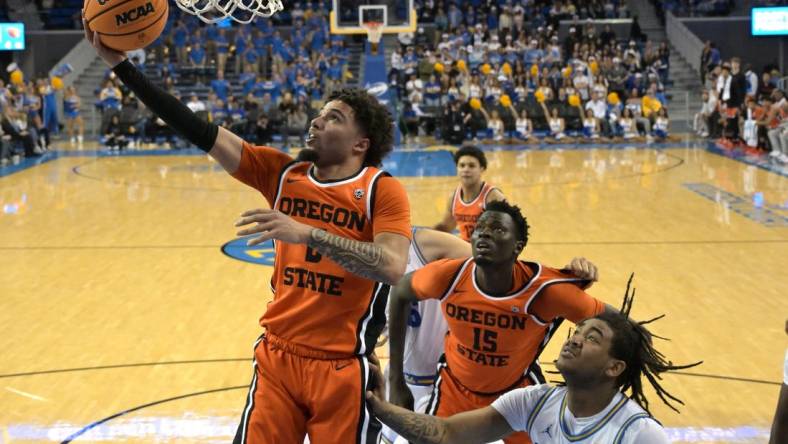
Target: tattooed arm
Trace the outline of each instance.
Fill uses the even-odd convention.
[[[367,401],[378,418],[401,436],[409,441],[421,444],[485,443],[495,441],[511,434],[513,430],[501,414],[491,407],[466,412],[447,418],[440,418],[416,413],[383,401],[371,392],[367,392]]]
[[[278,211],[267,209],[255,209],[243,213],[235,225],[238,227],[251,224],[256,225],[236,232],[240,236],[262,234],[248,241],[247,246],[257,245],[272,239],[290,243],[304,243],[331,259],[347,270],[360,276],[391,285],[396,284],[402,277],[406,269],[410,240],[403,235],[385,232],[376,235],[373,242],[366,242],[348,239],[296,221],[292,218]]]
[[[390,233],[382,233],[375,236],[374,242],[364,242],[345,238],[325,231],[321,229],[312,228],[307,245],[327,256],[347,270],[360,276],[392,285],[396,284],[403,275],[407,264],[407,256],[409,240],[402,235]]]

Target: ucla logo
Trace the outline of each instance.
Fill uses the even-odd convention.
[[[149,2],[144,5],[141,5],[137,7],[127,11],[121,14],[116,14],[116,26],[124,25],[137,20],[142,17],[144,17],[151,13],[155,12],[154,8],[151,2]]]
[[[261,265],[272,266],[274,265],[275,252],[273,242],[269,240],[259,245],[251,246],[247,246],[247,241],[253,237],[248,237],[238,238],[226,243],[221,247],[221,251],[229,257],[242,261]]]

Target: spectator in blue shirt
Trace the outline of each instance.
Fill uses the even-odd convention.
[[[325,46],[327,37],[327,32],[325,26],[320,25],[315,27],[312,35],[311,46],[312,51],[318,51],[322,50]]]
[[[278,100],[282,92],[282,85],[280,77],[275,74],[271,80],[266,80],[259,74],[252,90],[255,97],[260,98],[267,94],[269,94],[274,102]]]
[[[245,27],[240,27],[236,32],[234,39],[235,71],[236,74],[240,74],[242,72],[241,70],[243,57],[248,45],[249,37],[247,30],[250,29]]]
[[[335,38],[332,42],[332,46],[330,50],[330,55],[335,55],[339,58],[340,62],[344,65],[348,61],[349,53],[348,49],[345,46],[345,41],[341,38]]]
[[[250,71],[246,71],[239,76],[239,82],[242,88],[243,95],[245,96],[249,94],[252,90],[255,84],[256,74]]]
[[[709,60],[709,64],[713,66],[720,65],[721,63],[721,55],[719,50],[714,42],[712,42],[711,45],[710,55]]]
[[[489,14],[487,14],[487,24],[488,28],[492,31],[497,31],[499,22],[497,8],[493,6],[490,10]]]
[[[259,67],[259,56],[256,48],[252,46],[248,46],[242,56],[244,61],[244,71],[253,73],[257,74]]]
[[[201,84],[205,82],[205,49],[199,41],[194,41],[192,44],[191,51],[189,51],[189,59],[191,62],[191,66],[197,79],[197,83]]]
[[[329,79],[336,80],[341,80],[343,67],[336,56],[331,56],[329,66],[325,74],[326,74]]]
[[[465,15],[465,22],[466,26],[471,27],[475,26],[477,22],[477,16],[476,11],[473,6],[474,5],[468,5]]]
[[[449,8],[448,17],[448,21],[450,28],[454,29],[459,27],[462,22],[463,17],[462,13],[456,4],[452,3]]]
[[[177,58],[177,62],[182,65],[186,65],[188,61],[188,51],[187,47],[188,35],[188,31],[185,25],[182,21],[179,21],[173,30],[172,40],[176,51]]]
[[[439,83],[435,74],[431,74],[429,79],[424,88],[424,102],[426,106],[432,107],[436,107],[441,105],[441,84]]]
[[[210,86],[212,91],[217,95],[217,97],[226,102],[230,88],[230,84],[224,77],[224,72],[221,70],[217,70],[216,74],[216,78],[210,82]]]
[[[226,35],[225,29],[219,29],[217,34],[215,38],[213,39],[215,48],[216,56],[216,60],[217,72],[224,72],[226,63],[229,53],[230,42]]]

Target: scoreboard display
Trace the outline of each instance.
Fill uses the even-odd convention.
[[[775,36],[788,35],[788,7],[758,7],[751,10],[751,32],[753,36]]]
[[[0,23],[0,50],[25,50],[25,42],[24,23]]]

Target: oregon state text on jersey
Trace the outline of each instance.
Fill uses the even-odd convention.
[[[462,239],[469,241],[474,230],[478,219],[483,212],[486,206],[486,201],[489,194],[495,188],[483,181],[479,194],[471,201],[466,203],[463,199],[462,192],[462,186],[458,186],[454,194],[452,202],[452,215],[456,223]]]
[[[289,341],[321,350],[346,355],[367,353],[373,345],[385,322],[385,310],[388,294],[388,286],[354,274],[305,244],[292,244],[276,241],[275,246],[276,257],[271,282],[274,296],[260,322],[269,331]],[[407,196],[401,184],[384,172],[374,167],[365,167],[351,177],[335,181],[320,181],[315,177],[311,162],[292,162],[291,158],[275,149],[245,145],[239,170],[234,176],[261,191],[274,208],[300,222],[349,239],[370,242],[381,232],[392,232],[410,238],[409,211]]]
[[[578,286],[583,280],[537,263],[519,261],[514,264],[512,290],[507,295],[498,297],[486,294],[476,285],[476,263],[471,258],[437,261],[427,265],[414,273],[411,284],[418,299],[439,298],[449,329],[444,348],[445,359],[451,374],[468,389],[478,393],[495,393],[506,389],[521,381],[534,363],[564,317],[576,322],[601,312],[604,307],[602,303],[583,292]]]

